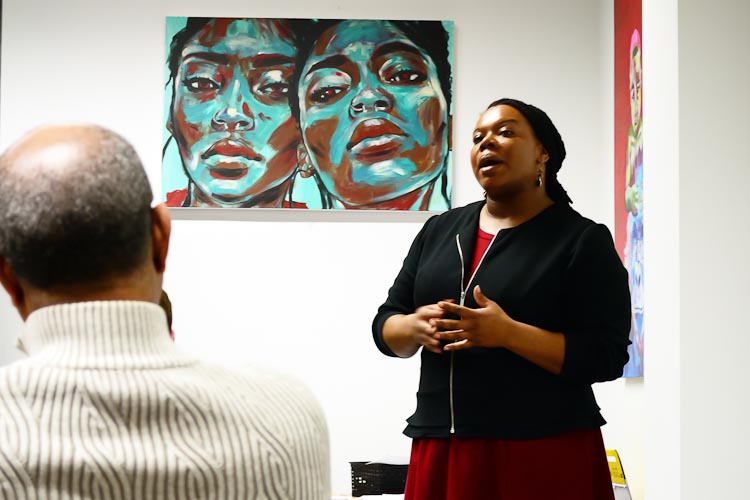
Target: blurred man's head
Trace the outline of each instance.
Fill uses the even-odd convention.
[[[169,234],[169,217],[163,205],[151,210],[152,193],[146,174],[134,148],[118,135],[99,126],[47,126],[34,131],[20,139],[0,157],[0,280],[24,319],[31,311],[46,305],[87,300],[131,299],[158,302]]]

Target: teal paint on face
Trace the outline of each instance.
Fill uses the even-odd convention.
[[[287,94],[297,48],[280,34],[277,26],[270,20],[214,19],[186,44],[174,84],[171,129],[178,146],[184,167],[191,180],[200,191],[221,204],[233,205],[244,203],[287,180],[296,166],[295,151],[300,138],[289,108]]]
[[[388,21],[343,21],[324,34],[312,55],[305,63],[298,92],[300,104],[300,122],[306,146],[325,187],[335,197],[354,205],[384,201],[402,196],[434,180],[442,171],[448,152],[448,111],[435,66],[431,58]]]

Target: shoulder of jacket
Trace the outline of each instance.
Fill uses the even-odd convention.
[[[585,232],[590,228],[596,226],[602,226],[602,225],[584,216],[568,205],[559,208],[556,224],[562,223],[575,233],[580,235]]]
[[[569,216],[570,232],[573,237],[577,248],[602,248],[602,245],[611,247],[614,243],[612,234],[609,228],[605,224],[597,222],[581,215],[577,212],[571,209],[572,214]]]
[[[474,220],[485,201],[481,200],[461,207],[454,208],[445,212],[430,217],[425,224],[425,226],[438,226],[456,224],[467,223]]]

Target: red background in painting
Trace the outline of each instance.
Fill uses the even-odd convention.
[[[614,9],[614,145],[615,161],[614,165],[615,243],[618,253],[622,259],[626,241],[626,232],[627,214],[624,201],[626,152],[630,119],[629,84],[629,58],[630,42],[633,30],[637,28],[641,36],[641,46],[643,51],[643,36],[641,22],[642,17],[641,0],[615,0]],[[644,74],[643,81],[647,78]],[[643,54],[641,61],[643,65]]]

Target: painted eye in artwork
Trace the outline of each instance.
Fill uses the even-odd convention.
[[[220,84],[216,82],[209,78],[201,77],[190,77],[185,79],[183,83],[189,91],[194,92],[204,92],[216,90],[220,88]]]
[[[329,86],[313,90],[310,94],[310,100],[317,103],[324,103],[329,101],[334,98],[341,93],[344,89],[340,87]]]
[[[279,99],[284,99],[288,93],[289,88],[289,84],[280,82],[276,82],[274,83],[270,83],[259,88],[259,92],[272,98]]]
[[[313,73],[306,79],[305,83],[307,83],[306,100],[312,105],[319,105],[331,103],[337,101],[351,88],[352,82],[351,76],[346,72],[336,68],[324,68]]]
[[[420,72],[412,70],[401,70],[392,75],[387,78],[387,81],[391,83],[406,84],[417,84],[426,81],[426,75]]]
[[[285,73],[280,70],[272,70],[264,73],[258,81],[253,86],[253,91],[256,95],[270,99],[272,101],[286,101],[290,87],[288,79]]]
[[[400,86],[411,86],[420,85],[427,80],[428,72],[426,62],[414,54],[409,54],[403,55],[397,54],[385,60],[379,71],[381,81]]]

